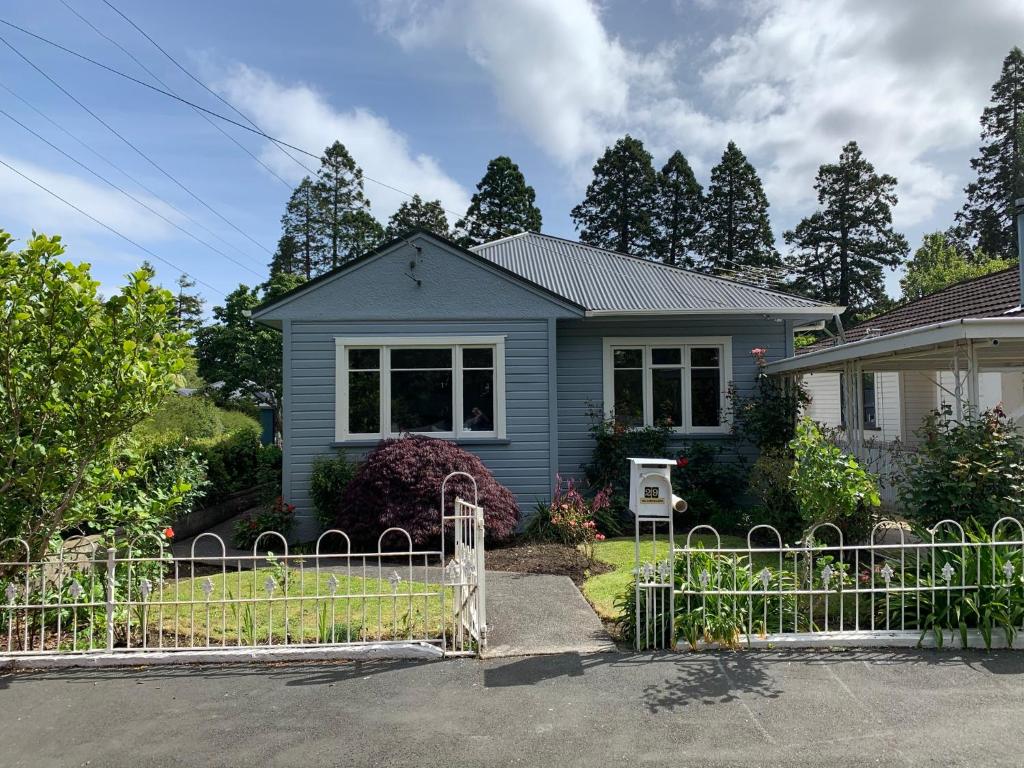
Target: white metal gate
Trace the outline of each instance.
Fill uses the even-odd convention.
[[[446,583],[453,588],[454,612],[454,642],[463,646],[471,644],[481,651],[486,645],[487,632],[485,554],[484,546],[485,534],[483,508],[479,506],[476,482],[472,476],[464,472],[454,472],[446,477],[442,485],[442,552],[446,552],[445,537],[449,523],[453,529],[453,546],[452,557],[445,569]],[[466,477],[473,483],[473,504],[457,496],[454,500],[452,514],[447,514],[446,495],[448,482],[455,477]]]

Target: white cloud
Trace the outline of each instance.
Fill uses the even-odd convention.
[[[440,199],[447,209],[460,213],[468,206],[468,196],[463,188],[443,171],[435,158],[413,152],[406,137],[389,125],[388,121],[367,109],[357,107],[347,111],[337,111],[318,91],[304,84],[283,85],[262,71],[239,64],[213,83],[213,87],[244,112],[252,117],[268,133],[296,146],[318,151],[337,140],[341,141],[363,169],[364,174],[399,189],[418,194],[429,200]],[[367,180],[366,189],[374,214],[383,221],[407,199],[405,195]],[[296,181],[307,172],[269,144],[261,151],[262,159],[283,175]],[[307,156],[295,155],[306,165],[315,169],[318,162]]]
[[[900,203],[895,212],[899,227],[912,227],[956,203],[968,170],[967,159],[978,138],[978,118],[1005,53],[1024,36],[1024,18],[1018,0],[971,3],[952,0],[753,0],[730,10],[739,14],[739,25],[728,35],[693,46],[685,7],[679,6],[663,20],[679,27],[664,37],[688,37],[685,61],[681,49],[637,50],[610,34],[594,0],[508,0],[449,0],[429,5],[419,0],[383,0],[374,7],[377,25],[407,49],[457,45],[488,75],[499,104],[546,153],[569,170],[578,184],[603,146],[628,131],[643,138],[659,159],[678,147],[690,156],[696,169],[706,172],[732,138],[756,164],[767,187],[777,222],[789,227],[814,204],[813,177],[820,163],[835,161],[844,142],[855,138],[878,170],[898,176]],[[650,4],[636,11],[652,13]]]
[[[176,232],[173,227],[114,189],[87,181],[77,176],[47,169],[16,157],[0,156],[2,160],[89,214],[128,237],[139,240],[165,239]],[[28,237],[33,229],[43,233],[64,235],[109,233],[104,228],[6,167],[0,165],[0,197],[4,202],[4,219],[1,225],[19,237]],[[179,219],[176,213],[163,203],[143,194],[135,195],[173,222]]]

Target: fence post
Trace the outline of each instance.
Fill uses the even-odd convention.
[[[106,579],[107,583],[106,596],[106,647],[108,653],[113,652],[114,644],[114,611],[115,589],[115,559],[116,551],[114,547],[108,547],[107,552],[107,568]]]

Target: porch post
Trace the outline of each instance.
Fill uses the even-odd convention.
[[[853,389],[854,393],[855,434],[854,455],[858,460],[862,460],[862,451],[864,440],[863,387],[863,368],[861,364],[855,361],[852,365],[852,368],[855,385]]]
[[[954,414],[957,421],[962,421],[963,417],[963,387],[961,375],[959,352],[959,342],[956,341],[953,348],[954,352],[953,365],[954,387],[955,410]]]

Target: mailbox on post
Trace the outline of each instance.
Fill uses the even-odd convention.
[[[631,464],[630,477],[630,511],[637,517],[671,519],[673,511],[684,512],[687,507],[687,502],[672,493],[671,469],[677,462],[666,459],[628,458]]]

